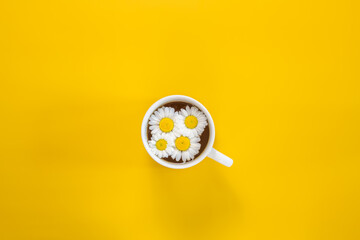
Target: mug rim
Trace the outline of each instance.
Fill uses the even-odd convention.
[[[213,120],[209,112],[201,103],[194,99],[190,97],[183,95],[172,95],[161,98],[150,106],[145,115],[142,122],[141,131],[141,135],[144,146],[149,155],[157,162],[162,165],[169,168],[178,169],[182,169],[191,167],[201,162],[210,152],[213,146],[215,138],[215,128]],[[209,139],[206,147],[202,153],[195,159],[185,163],[175,163],[169,162],[158,157],[153,153],[148,145],[147,131],[148,121],[151,115],[156,109],[165,104],[171,102],[175,101],[182,101],[193,105],[199,108],[206,116],[208,121],[209,127]]]

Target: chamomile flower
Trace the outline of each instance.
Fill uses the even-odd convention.
[[[175,124],[175,118],[176,120],[178,113],[174,111],[176,110],[174,108],[168,107],[164,107],[160,108],[151,115],[149,121],[149,129],[151,130],[151,134],[154,135],[164,133],[174,135],[176,131]]]
[[[192,107],[186,106],[186,108],[180,110],[178,116],[176,120],[176,124],[181,130],[183,132],[188,135],[193,136],[197,136],[201,135],[207,125],[208,125],[206,116],[197,107],[193,106]]]
[[[149,146],[151,150],[154,154],[160,158],[166,158],[170,156],[174,151],[174,136],[173,136],[169,134],[161,133],[162,134],[157,134],[152,136],[151,140],[148,141]]]
[[[181,136],[175,138],[175,145],[173,153],[172,152],[171,157],[177,161],[180,161],[181,158],[184,164],[187,160],[191,160],[194,159],[195,155],[198,154],[201,146],[199,137],[192,137],[188,135],[179,135]]]

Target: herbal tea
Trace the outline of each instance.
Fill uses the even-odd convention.
[[[158,157],[167,161],[177,163],[184,163],[195,159],[204,151],[209,139],[209,130],[208,121],[204,113],[195,106],[184,102],[170,102],[160,107],[153,112],[148,122],[147,131],[148,143],[151,150]]]

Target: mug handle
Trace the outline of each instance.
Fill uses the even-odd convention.
[[[208,157],[228,167],[229,167],[233,164],[233,160],[220,152],[213,148],[212,148],[208,156],[206,157]]]

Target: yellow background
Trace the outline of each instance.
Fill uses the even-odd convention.
[[[1,1],[0,6],[0,182],[0,239],[48,240],[111,239],[331,239],[360,239],[360,137],[359,4],[355,1],[284,1],[147,0],[35,1]],[[190,169],[174,170],[160,166],[147,155],[140,138],[140,127],[143,116],[150,105],[160,98],[172,94],[183,94],[193,97],[205,105],[212,115],[216,126],[215,148],[234,159],[233,167],[227,168],[209,159]]]

